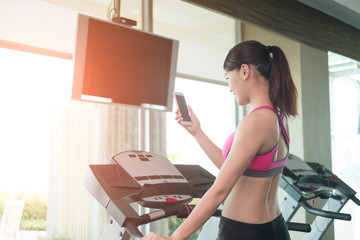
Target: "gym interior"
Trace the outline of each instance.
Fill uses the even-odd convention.
[[[93,187],[106,188],[94,178],[96,171],[88,167],[94,164],[120,163],[119,153],[130,151],[134,154],[164,157],[173,165],[182,164],[199,166],[214,177],[218,171],[192,139],[174,121],[175,104],[167,97],[165,108],[117,102],[108,103],[106,98],[74,98],[74,79],[78,71],[75,56],[82,44],[77,44],[80,15],[111,23],[118,17],[126,27],[170,39],[177,43],[175,64],[177,68],[172,68],[173,90],[185,93],[187,101],[203,121],[203,127],[220,147],[241,118],[250,112],[250,107],[239,107],[230,93],[222,66],[228,50],[239,42],[252,39],[281,47],[285,52],[298,93],[298,116],[289,121],[291,139],[290,152],[294,159],[317,164],[332,177],[342,179],[340,185],[333,184],[326,193],[340,191],[339,196],[318,195],[301,204],[297,195],[288,203],[289,195],[294,192],[286,178],[279,190],[279,202],[283,202],[290,223],[304,223],[318,234],[312,238],[306,229],[289,231],[292,239],[360,239],[360,209],[358,200],[360,188],[360,52],[358,47],[360,36],[360,6],[358,1],[319,1],[315,4],[306,0],[237,1],[223,0],[206,1],[196,0],[65,0],[0,0],[0,102],[3,113],[0,120],[2,155],[0,171],[0,209],[2,217],[0,232],[4,225],[7,202],[23,200],[11,239],[114,239],[105,235],[110,231],[115,231],[110,225],[110,221],[118,221],[117,230],[123,238],[137,230],[124,230],[120,223],[94,194]],[[152,231],[167,235],[183,220],[172,215],[138,226],[141,233]],[[130,204],[138,215],[150,214],[152,205],[137,206],[135,202]],[[205,227],[190,239],[196,239],[207,231]],[[140,65],[130,67],[134,74],[142,69]],[[310,209],[323,209],[322,213]],[[89,170],[95,172],[90,176]]]

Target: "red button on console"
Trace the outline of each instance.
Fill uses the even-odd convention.
[[[166,198],[166,202],[169,203],[176,203],[179,201],[173,198]]]

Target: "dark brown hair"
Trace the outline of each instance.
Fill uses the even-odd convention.
[[[276,46],[266,46],[257,41],[245,41],[238,44],[230,50],[224,62],[223,68],[227,72],[234,70],[239,70],[242,64],[253,65],[259,73],[269,81],[269,95],[274,108],[276,108],[286,116],[297,116],[297,91],[290,72],[288,62],[282,50]]]

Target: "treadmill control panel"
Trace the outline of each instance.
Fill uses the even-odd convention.
[[[139,151],[128,151],[117,154],[111,159],[125,170],[142,186],[149,184],[176,183],[189,183],[185,178],[168,159],[159,155],[151,153]]]
[[[133,150],[120,153],[116,155],[112,158],[111,163],[116,165],[119,167],[139,185],[141,189],[140,194],[135,200],[141,205],[145,207],[156,208],[160,208],[172,205],[191,202],[193,197],[191,196],[192,188],[191,184],[188,181],[176,167],[165,157],[152,153],[141,151]]]

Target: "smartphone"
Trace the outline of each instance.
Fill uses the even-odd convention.
[[[174,97],[177,104],[177,106],[182,116],[183,120],[181,123],[183,125],[192,125],[191,119],[190,116],[184,95],[183,93],[179,92],[173,92]]]

